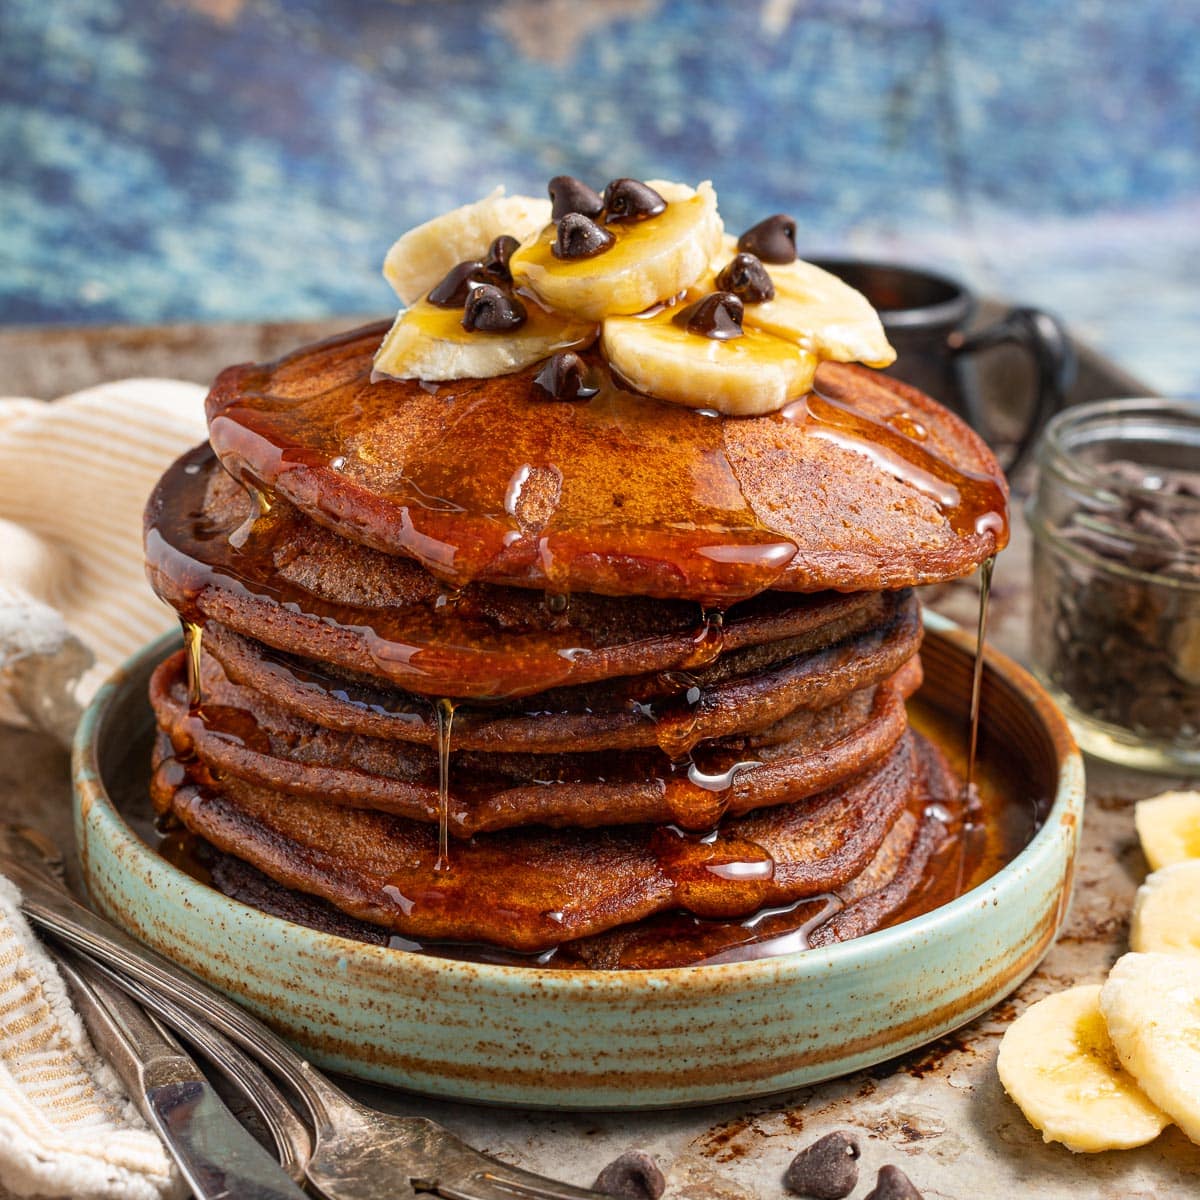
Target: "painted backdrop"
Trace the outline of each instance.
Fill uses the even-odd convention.
[[[567,170],[600,185],[617,174],[713,179],[733,230],[781,208],[800,218],[805,249],[881,254],[942,267],[993,293],[1057,309],[1085,337],[1162,390],[1200,392],[1200,6],[1190,0],[1142,0],[1138,3],[956,0],[754,0],[684,3],[679,0],[510,0],[496,4],[315,0],[0,0],[0,322],[153,322],[198,318],[276,318],[383,311],[394,303],[377,270],[388,243],[408,226],[493,187],[540,191],[548,177]]]

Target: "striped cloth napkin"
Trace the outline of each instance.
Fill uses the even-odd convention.
[[[176,619],[147,585],[142,567],[141,514],[147,495],[169,461],[205,437],[202,387],[168,380],[133,379],[96,387],[49,403],[24,399],[0,399],[0,721],[70,737],[82,706],[112,668]],[[173,1164],[89,1042],[59,975],[21,917],[15,888],[0,877],[0,1195],[148,1200],[185,1193]]]
[[[82,704],[118,664],[175,619],[146,584],[142,565],[141,515],[147,496],[162,471],[182,451],[206,438],[201,389],[198,385],[160,379],[131,379],[92,388],[50,403],[24,399],[0,399],[0,722],[41,729],[68,740]]]

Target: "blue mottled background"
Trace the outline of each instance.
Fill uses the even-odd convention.
[[[395,305],[377,270],[388,244],[409,225],[501,184],[539,192],[550,175],[569,170],[599,185],[618,173],[715,180],[728,226],[736,230],[779,208],[799,216],[806,249],[883,255],[942,266],[990,292],[1058,309],[1084,337],[1162,390],[1200,391],[1200,6],[1192,0],[1050,3],[1045,0],[847,0],[843,3],[512,0],[498,4],[247,0],[0,0],[0,323],[143,322],[215,318],[268,319],[383,310]]]

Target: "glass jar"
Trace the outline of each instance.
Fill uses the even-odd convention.
[[[1034,537],[1033,669],[1064,710],[1083,749],[1110,761],[1154,770],[1200,774],[1200,402],[1151,399],[1122,399],[1081,405],[1062,412],[1048,425],[1039,447],[1039,486],[1027,512]]]

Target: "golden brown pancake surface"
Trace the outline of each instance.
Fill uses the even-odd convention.
[[[992,454],[972,430],[923,394],[865,368],[825,362],[812,394],[767,417],[722,419],[627,391],[593,354],[600,392],[585,402],[539,400],[531,385],[536,368],[496,378],[425,385],[418,381],[372,380],[371,360],[384,331],[382,324],[358,330],[269,364],[232,367],[217,379],[207,401],[212,446],[231,473],[290,501],[320,523],[385,552],[410,556],[452,587],[479,580],[555,592],[650,596],[726,604],[767,589],[864,591],[931,583],[962,575],[1005,544],[1007,487]]]

